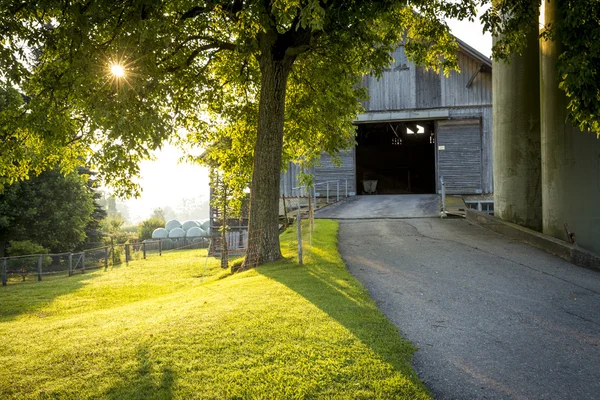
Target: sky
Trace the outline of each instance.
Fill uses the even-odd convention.
[[[141,177],[140,182],[143,190],[141,198],[126,200],[125,203],[128,208],[132,223],[137,223],[149,217],[155,208],[168,206],[174,209],[178,207],[182,199],[197,199],[201,196],[208,196],[209,192],[208,170],[204,167],[178,162],[181,155],[178,149],[168,144],[155,153],[156,161],[146,161],[141,164]],[[492,40],[489,34],[483,35],[481,26],[478,21],[473,22],[449,20],[448,23],[454,35],[467,43],[485,55],[489,57],[491,53]]]

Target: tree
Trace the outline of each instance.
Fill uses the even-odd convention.
[[[560,41],[560,53],[556,64],[559,80],[559,88],[564,92],[568,99],[567,107],[569,119],[584,132],[589,130],[600,136],[600,86],[598,82],[600,75],[600,22],[598,14],[600,7],[600,0],[557,0],[552,3],[560,17],[553,21],[546,21],[540,32],[540,37],[544,42],[556,40]],[[500,39],[493,46],[493,58],[507,60],[514,54],[520,54],[526,45],[529,28],[532,24],[539,26],[540,8],[543,0],[489,0],[485,2],[494,4],[482,15],[483,28]]]
[[[94,209],[93,194],[86,185],[86,177],[73,173],[63,176],[58,169],[42,172],[39,176],[26,181],[16,182],[5,187],[4,191],[0,196],[0,255],[5,256],[8,242],[29,240],[53,252],[59,252],[70,251],[85,240],[86,236],[85,230],[91,220]]]
[[[85,233],[86,237],[84,242],[79,247],[80,249],[85,248],[89,248],[96,245],[102,241],[103,234],[102,229],[103,223],[108,214],[101,203],[102,193],[97,189],[98,185],[95,177],[96,173],[88,168],[79,168],[79,174],[88,177],[87,182],[88,190],[92,193],[93,205],[93,209],[90,220],[85,228]]]
[[[333,153],[353,143],[352,120],[361,107],[356,99],[365,93],[356,87],[362,74],[381,71],[390,61],[390,52],[402,40],[409,56],[418,63],[447,72],[456,66],[456,45],[443,21],[445,16],[462,18],[474,16],[476,1],[427,0],[405,1],[243,1],[132,1],[71,3],[51,0],[38,4],[7,1],[0,21],[10,35],[0,56],[10,72],[5,80],[24,89],[30,96],[27,130],[42,137],[43,120],[56,121],[54,152],[72,144],[97,150],[91,158],[103,178],[116,186],[118,194],[138,193],[132,179],[139,171],[138,163],[169,137],[177,136],[173,129],[184,128],[202,145],[216,138],[231,139],[231,149],[243,160],[242,165],[251,165],[249,235],[260,237],[255,243],[258,264],[280,258],[278,230],[279,173],[285,158],[293,154],[303,163],[313,163],[322,150]],[[39,56],[30,68],[22,43],[39,50]],[[124,69],[126,76],[119,78],[109,73],[111,63]]]
[[[142,222],[139,226],[138,233],[140,241],[141,240],[151,239],[153,231],[158,228],[164,228],[166,222],[164,218],[154,217],[156,216],[152,216]]]

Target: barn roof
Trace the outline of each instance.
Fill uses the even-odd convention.
[[[492,66],[492,60],[459,38],[455,37],[456,40],[459,45],[460,49],[468,55],[480,62],[486,66],[491,70]]]

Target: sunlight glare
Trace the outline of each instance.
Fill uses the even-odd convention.
[[[123,66],[119,64],[112,64],[111,67],[111,71],[112,75],[118,78],[124,77],[125,75],[125,70]]]

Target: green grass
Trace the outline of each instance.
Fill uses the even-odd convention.
[[[337,222],[317,220],[312,249],[305,248],[305,266],[295,263],[294,229],[281,235],[285,260],[233,275],[219,269],[217,260],[210,259],[203,279],[204,251],[173,252],[104,271],[0,287],[0,399],[68,399],[101,398],[105,399],[272,398],[290,399],[297,398],[429,398],[428,393],[409,365],[414,348],[400,337],[397,330],[378,310],[366,291],[347,271],[337,251]]]

